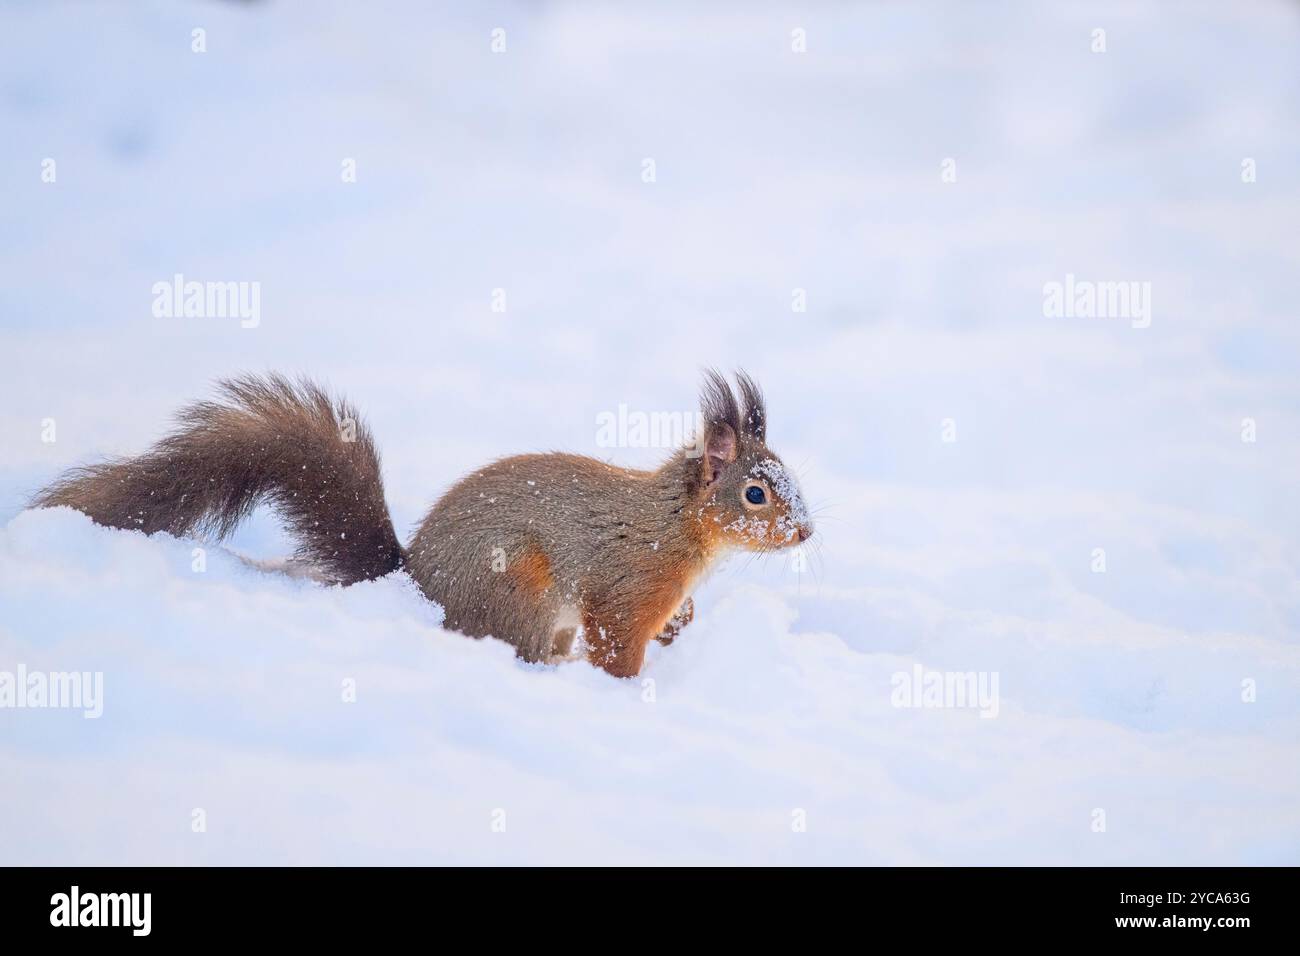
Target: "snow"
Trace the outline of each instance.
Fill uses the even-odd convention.
[[[438,615],[403,574],[345,589],[326,588],[252,570],[219,549],[209,553],[206,572],[192,572],[192,543],[100,528],[62,509],[20,515],[5,530],[0,565],[6,621],[2,658],[53,671],[65,666],[104,672],[103,715],[90,723],[74,712],[7,712],[0,808],[9,822],[4,854],[15,862],[671,862],[1114,862],[1227,859],[1258,862],[1290,858],[1297,808],[1295,746],[1287,720],[1268,733],[1267,708],[1221,727],[1195,686],[1215,687],[1218,671],[1269,673],[1276,648],[1206,644],[1189,649],[1176,639],[1071,641],[1033,633],[993,633],[981,617],[947,625],[962,641],[985,640],[982,658],[1010,643],[996,720],[972,710],[899,709],[892,705],[894,675],[912,670],[916,657],[876,647],[869,628],[849,639],[801,625],[792,600],[750,583],[730,582],[698,599],[696,619],[673,646],[655,655],[641,680],[616,681],[580,662],[548,668],[521,665],[503,642],[477,642],[437,629]],[[1067,682],[1101,701],[1101,715],[1061,692]],[[860,614],[881,603],[868,594],[836,596]],[[1108,833],[1088,831],[1094,806],[1108,809]],[[943,663],[960,652],[940,641],[923,659]],[[189,832],[193,808],[207,812],[207,833]],[[344,680],[355,681],[356,703],[342,703]],[[807,832],[791,831],[796,810],[806,812]],[[505,810],[505,834],[490,829],[496,810]]]
[[[1293,299],[1300,143],[1293,78],[1297,26],[1289,6],[1205,7],[1172,25],[1162,5],[863,8],[594,10],[578,6],[278,4],[176,4],[8,5],[0,15],[0,317],[0,671],[102,673],[102,710],[0,707],[0,863],[873,863],[1294,864],[1300,861],[1300,387]],[[72,463],[141,450],[217,376],[270,369],[309,373],[343,391],[365,412],[383,453],[388,498],[403,537],[450,482],[501,455],[558,448],[648,468],[664,449],[603,446],[598,423],[619,407],[658,413],[688,408],[702,367],[747,368],[766,390],[769,442],[806,496],[818,533],[800,552],[731,560],[695,591],[695,620],[633,680],[618,681],[584,663],[522,665],[504,643],[454,635],[403,574],[341,590],[271,571],[289,546],[269,515],[259,513],[229,547],[100,528],[70,510],[23,512],[23,497]],[[199,282],[260,282],[259,321],[153,315],[151,287],[178,274]],[[1044,315],[1043,286],[1065,279],[1150,282],[1149,322]],[[945,706],[967,676],[986,706]],[[793,27],[808,29],[808,54],[788,52]],[[1108,52],[1088,50],[1096,26],[1107,26]],[[508,53],[489,52],[496,26],[508,30]],[[207,30],[207,54],[189,51],[194,28]],[[42,159],[57,160],[57,183],[40,182]],[[1258,182],[1240,181],[1244,157],[1258,161]]]

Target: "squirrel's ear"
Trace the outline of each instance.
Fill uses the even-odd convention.
[[[740,411],[734,394],[725,379],[715,370],[706,370],[701,395],[701,413],[704,424],[704,445],[700,468],[701,483],[706,487],[714,482],[725,466],[736,459],[738,451],[737,446],[740,427]]]
[[[737,457],[737,437],[733,428],[724,422],[710,424],[706,432],[704,453],[701,459],[704,485],[707,486],[716,481],[722,470]]]

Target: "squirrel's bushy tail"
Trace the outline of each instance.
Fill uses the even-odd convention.
[[[402,566],[404,558],[384,498],[379,459],[372,438],[353,408],[308,381],[291,382],[280,375],[245,376],[218,384],[222,400],[197,402],[178,413],[178,429],[140,456],[73,469],[35,497],[33,507],[68,506],[83,512],[102,525],[185,536],[205,533],[219,540],[229,534],[260,503],[269,503],[286,522],[298,545],[296,558],[310,564],[317,575],[344,584],[381,576]]]

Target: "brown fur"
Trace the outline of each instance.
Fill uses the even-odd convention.
[[[299,544],[299,558],[320,567],[329,579],[349,584],[405,566],[425,594],[446,609],[445,625],[473,636],[493,635],[511,642],[526,660],[542,661],[566,654],[580,624],[592,663],[619,677],[637,674],[650,639],[671,642],[694,614],[689,590],[724,549],[771,550],[805,539],[812,529],[793,484],[766,443],[766,410],[757,384],[740,374],[741,403],[719,374],[709,372],[702,396],[705,430],[702,456],[683,448],[653,472],[624,469],[585,457],[558,453],[515,456],[494,462],[457,483],[430,509],[405,551],[399,546],[384,502],[378,456],[368,432],[350,407],[306,382],[293,385],[278,376],[242,378],[222,385],[224,403],[198,403],[181,412],[179,429],[142,456],[74,470],[37,496],[36,506],[69,505],[103,524],[176,534],[227,534],[262,500],[284,515]],[[746,487],[757,484],[765,488],[768,502],[759,508],[744,500]],[[349,423],[355,423],[355,441],[344,440]]]
[[[409,569],[425,594],[446,608],[448,626],[476,636],[496,635],[513,641],[524,658],[541,661],[566,650],[567,629],[556,625],[566,607],[579,614],[590,660],[614,675],[629,676],[639,672],[647,644],[658,636],[672,640],[693,612],[683,613],[692,586],[721,552],[732,547],[763,551],[791,544],[789,504],[772,493],[772,506],[758,513],[748,511],[739,499],[761,461],[780,461],[766,446],[766,413],[760,390],[748,376],[739,376],[743,406],[720,375],[709,373],[702,397],[706,453],[696,458],[683,448],[654,472],[625,469],[588,458],[565,454],[521,455],[497,461],[461,480],[434,505],[409,544]],[[508,573],[505,585],[494,582],[493,554],[507,554],[509,571],[536,551],[546,556],[553,586],[541,594],[510,586],[519,576]],[[805,518],[797,539],[812,533]]]
[[[32,503],[35,507],[71,506],[103,525],[183,536],[204,535],[223,540],[260,502],[268,502],[282,515],[299,544],[298,558],[311,564],[326,579],[344,584],[381,576],[401,566],[403,557],[384,499],[379,457],[369,433],[349,404],[333,401],[318,386],[273,375],[262,378],[248,376],[219,384],[222,402],[197,402],[177,414],[178,428],[143,455],[74,469],[38,494]]]

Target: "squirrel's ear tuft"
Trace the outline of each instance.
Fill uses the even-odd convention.
[[[736,398],[725,378],[715,370],[709,369],[704,374],[704,381],[701,391],[701,413],[706,430],[716,424],[727,424],[734,433],[739,433],[741,426],[740,412]]]
[[[764,397],[758,384],[745,372],[742,370],[737,373],[737,381],[740,388],[743,406],[742,413],[742,426],[747,435],[765,444],[767,416]]]
[[[705,488],[716,481],[722,470],[737,457],[741,423],[740,410],[735,396],[726,380],[715,370],[710,369],[705,372],[701,395],[701,410],[703,422],[703,447],[700,459],[700,477]]]

